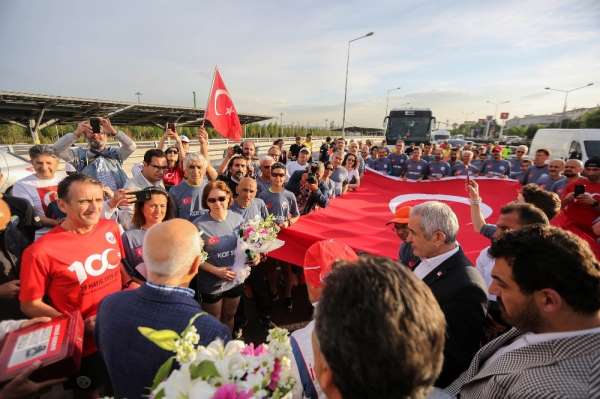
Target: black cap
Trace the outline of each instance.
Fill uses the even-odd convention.
[[[592,157],[585,162],[584,167],[586,168],[591,167],[595,167],[600,168],[600,157]]]

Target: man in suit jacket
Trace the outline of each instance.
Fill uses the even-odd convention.
[[[502,315],[514,328],[484,346],[474,357],[470,367],[446,390],[463,398],[600,398],[600,266],[586,243],[575,235],[554,227],[535,225],[507,233],[493,244],[490,253],[496,260],[492,273],[493,281],[489,291],[497,296]]]
[[[465,370],[473,356],[478,350],[483,333],[487,304],[487,294],[484,281],[466,257],[456,241],[458,229],[458,219],[450,207],[440,202],[432,201],[414,206],[411,210],[408,223],[409,233],[407,241],[412,244],[414,254],[422,260],[414,270],[417,277],[423,280],[431,289],[443,312],[447,322],[443,369],[435,385],[441,387],[447,385]]]
[[[148,231],[144,239],[143,255],[148,274],[147,282],[136,290],[119,292],[106,298],[100,305],[96,322],[96,341],[105,361],[117,398],[140,398],[147,395],[153,379],[160,366],[173,354],[160,348],[138,332],[140,326],[149,327],[157,330],[168,329],[181,333],[194,315],[203,311],[194,298],[194,291],[188,288],[189,282],[196,276],[200,262],[200,252],[202,245],[196,228],[188,221],[181,219],[174,219],[154,226]],[[218,338],[228,342],[230,338],[230,331],[211,315],[205,314],[196,319],[194,324],[200,336],[200,344],[205,345]]]

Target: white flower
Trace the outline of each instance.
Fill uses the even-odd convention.
[[[199,378],[194,380],[190,389],[189,390],[189,398],[209,398],[216,392],[216,388],[212,386],[207,382]]]
[[[189,371],[188,366],[184,365],[179,369],[173,370],[171,374],[166,381],[161,384],[157,389],[157,392],[162,387],[165,393],[165,398],[179,398],[189,393],[191,386],[191,380]]]

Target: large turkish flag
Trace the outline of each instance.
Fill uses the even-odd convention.
[[[214,78],[205,113],[205,119],[209,120],[216,131],[224,137],[236,141],[240,141],[242,136],[242,129],[236,109],[221,76],[219,70],[215,68]]]
[[[409,182],[367,171],[358,191],[348,193],[331,201],[328,207],[301,217],[299,221],[290,228],[284,229],[280,232],[279,238],[285,241],[285,245],[268,255],[278,259],[301,266],[307,249],[314,242],[325,239],[335,239],[347,244],[357,251],[390,257],[396,260],[399,252],[400,240],[386,223],[391,218],[396,207],[401,204],[413,205],[430,200],[437,200],[447,203],[457,214],[460,226],[458,240],[465,254],[474,262],[482,249],[489,245],[490,241],[474,231],[470,217],[470,207],[464,178],[448,178],[438,181]],[[498,217],[500,208],[515,199],[520,186],[517,181],[486,178],[478,178],[483,212],[489,223],[494,223]]]

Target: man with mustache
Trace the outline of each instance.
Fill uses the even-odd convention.
[[[136,149],[136,143],[123,132],[115,130],[108,118],[98,118],[100,126],[99,131],[95,132],[89,120],[79,123],[76,130],[61,137],[53,146],[54,150],[60,158],[74,166],[76,171],[90,176],[98,180],[113,191],[123,188],[127,181],[127,176],[123,168],[123,163]],[[81,136],[88,141],[88,148],[71,147]],[[121,146],[117,147],[107,146],[108,137],[118,140]]]
[[[507,233],[492,245],[490,252],[496,260],[492,273],[493,281],[489,291],[497,296],[503,317],[513,328],[486,345],[475,354],[469,368],[445,390],[463,399],[478,398],[507,398],[512,397],[545,398],[553,397],[584,398],[595,397],[600,390],[600,380],[597,376],[597,367],[600,356],[600,266],[586,243],[574,235],[555,227],[536,225]]]
[[[237,196],[237,187],[240,181],[243,177],[247,176],[248,172],[248,166],[246,158],[242,155],[234,155],[229,161],[226,174],[224,175],[219,175],[217,179],[222,181],[226,183],[232,192],[234,196]]]

